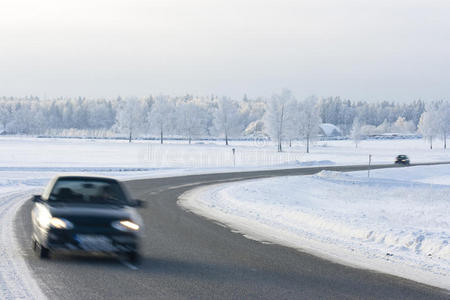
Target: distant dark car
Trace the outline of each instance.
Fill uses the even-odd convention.
[[[408,156],[404,155],[399,155],[396,157],[395,164],[409,165],[410,164],[410,160],[409,160]]]
[[[137,261],[139,257],[139,245],[142,228],[142,220],[135,208],[143,206],[143,202],[139,200],[134,200],[130,198],[124,186],[115,179],[104,177],[76,176],[57,176],[50,181],[43,194],[34,196],[32,200],[34,204],[31,214],[33,228],[32,233],[32,240],[33,248],[40,258],[48,258],[51,252],[62,250],[102,253],[111,253],[124,256],[131,261]]]

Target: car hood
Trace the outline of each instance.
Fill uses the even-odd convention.
[[[52,216],[57,217],[61,217],[69,219],[73,217],[103,218],[112,219],[110,220],[127,219],[131,219],[135,220],[137,214],[134,208],[128,207],[109,206],[103,205],[82,206],[74,205],[66,205],[64,206],[51,206],[48,208]]]

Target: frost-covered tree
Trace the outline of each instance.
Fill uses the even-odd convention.
[[[129,142],[137,135],[139,131],[142,127],[143,118],[142,109],[142,104],[138,98],[132,97],[119,101],[116,116],[116,121],[115,125],[117,129],[121,132],[127,133]]]
[[[150,97],[145,97],[143,100],[143,131],[147,133],[151,132],[151,124],[150,120],[152,107],[154,103],[155,100],[154,100],[153,96],[148,96]]]
[[[62,110],[61,123],[62,121],[62,128],[74,128],[76,127],[74,123],[74,108],[72,102],[70,100],[65,103],[64,104]]]
[[[91,129],[106,129],[111,127],[115,118],[115,112],[112,107],[111,101],[100,100],[95,101],[91,101],[87,108],[89,112],[88,127]]]
[[[355,117],[354,119],[350,133],[350,135],[355,144],[356,149],[357,148],[359,143],[360,143],[362,135],[362,127],[358,117]]]
[[[443,142],[443,148],[446,149],[447,147],[447,138],[450,132],[450,102],[446,101],[442,101],[438,103],[437,112],[437,124],[439,133],[441,138]]]
[[[437,115],[435,110],[430,109],[430,110],[424,112],[421,117],[419,121],[418,129],[419,131],[422,135],[425,140],[428,140],[431,150],[433,147],[433,139],[437,134],[439,130],[439,127]]]
[[[411,103],[407,104],[402,104],[404,105],[400,108],[400,112],[399,115],[403,115],[404,116],[406,120],[412,121],[415,126],[417,127],[421,116],[422,114],[425,110],[425,103],[421,100],[416,100]]]
[[[7,128],[8,132],[12,133],[21,134],[33,134],[41,132],[45,129],[45,116],[42,110],[42,106],[38,102],[31,99],[25,102],[20,102],[15,104],[12,108],[10,118],[11,116],[10,122],[7,123]]]
[[[301,137],[300,132],[299,124],[301,123],[301,118],[302,116],[299,108],[300,106],[299,102],[293,97],[286,103],[286,107],[285,130],[285,136],[289,143],[289,147],[292,147],[292,141]]]
[[[362,124],[360,131],[362,136],[370,136],[379,134],[378,130],[377,132],[377,127],[373,125],[369,125],[365,124],[363,126]],[[350,133],[351,135],[351,132]]]
[[[63,117],[62,109],[58,101],[54,100],[53,100],[50,105],[49,109],[48,110],[48,126],[53,129],[57,129],[64,128]],[[73,115],[73,110],[72,113]]]
[[[28,122],[29,114],[27,110],[27,109],[23,103],[16,103],[16,104],[13,109],[13,118],[11,122],[9,124],[8,129],[11,133],[20,134],[27,134]]]
[[[387,119],[384,119],[384,120],[381,124],[377,126],[376,130],[377,134],[383,134],[391,131],[391,127]]]
[[[319,103],[319,98],[312,96],[299,103],[298,108],[298,125],[300,137],[306,140],[306,152],[309,153],[311,140],[317,136],[319,131],[319,126],[321,123]]]
[[[221,97],[217,102],[217,107],[214,113],[214,117],[213,122],[215,131],[220,135],[222,135],[225,139],[225,144],[228,145],[229,143],[229,139],[242,133],[245,128],[246,124],[243,124],[238,102],[226,97]]]
[[[89,101],[84,98],[79,97],[76,101],[74,101],[73,117],[74,127],[80,129],[88,129],[89,127],[90,111],[88,107],[89,103],[93,101]]]
[[[0,123],[2,126],[2,130],[7,131],[8,124],[12,121],[13,117],[13,107],[11,103],[7,102],[6,102],[1,105],[0,106]]]
[[[176,111],[176,128],[179,133],[181,133],[188,141],[191,145],[192,138],[203,134],[206,132],[206,128],[207,120],[206,111],[200,107],[191,102],[182,102],[177,104]]]
[[[271,99],[267,103],[266,112],[264,116],[264,123],[267,130],[271,138],[277,142],[277,146],[278,152],[282,152],[282,143],[285,137],[286,133],[286,121],[288,116],[288,112],[287,107],[289,102],[293,101],[293,97],[291,92],[285,88],[280,94],[276,94],[272,95]]]
[[[123,119],[123,112],[121,117],[117,116],[123,105],[124,100],[120,98],[115,99],[55,98],[47,100],[40,100],[36,97],[0,97],[0,128],[10,133],[24,134],[39,133],[64,133],[91,134],[97,130],[106,131],[118,129],[116,122],[118,118]],[[335,124],[343,130],[345,134],[349,134],[354,117],[358,115],[361,123],[366,124],[371,133],[375,134],[383,131],[387,124],[400,133],[400,128],[406,131],[406,127],[416,130],[420,117],[426,108],[423,101],[419,100],[409,103],[395,103],[386,101],[371,103],[362,101],[354,102],[336,97],[330,97],[319,100],[320,114],[323,122]],[[290,117],[288,116],[292,109],[280,106],[280,101],[267,101],[260,98],[252,99],[246,96],[240,101],[234,103],[238,108],[236,115],[239,121],[236,130],[231,130],[228,134],[226,140],[232,135],[237,137],[246,134],[270,135],[273,141],[277,141],[280,150],[283,141],[300,138],[297,123],[294,129],[290,128]],[[172,106],[179,103],[191,103],[197,108],[206,111],[206,132],[201,134],[214,137],[219,136],[225,136],[224,130],[217,130],[216,126],[219,122],[218,116],[219,98],[214,95],[201,97],[201,96],[186,95],[179,97],[167,97]],[[142,113],[145,117],[142,122],[147,127],[142,129],[145,133],[161,134],[159,124],[152,124],[150,118],[155,99],[151,96],[140,100],[143,104]],[[186,135],[180,128],[171,128],[179,122],[166,117],[163,133]],[[448,131],[444,125],[449,122],[439,121],[443,128],[439,129],[437,135],[443,139],[445,148]],[[29,125],[32,119],[39,122],[38,126]],[[284,98],[284,91],[273,98]],[[283,111],[283,122],[280,121],[279,111]],[[177,114],[181,106],[175,108]],[[253,124],[244,132],[248,124]]]
[[[412,121],[408,121],[403,117],[398,117],[396,121],[392,126],[392,128],[395,132],[402,133],[412,133],[414,130],[415,132],[415,126]]]
[[[149,117],[150,125],[153,132],[157,132],[160,137],[160,143],[163,144],[164,142],[164,136],[169,133],[174,128],[175,107],[169,96],[165,95],[160,95],[156,97],[151,109]]]

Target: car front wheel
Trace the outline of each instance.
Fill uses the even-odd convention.
[[[38,247],[37,243],[33,238],[32,241],[32,248],[34,252],[36,252]]]
[[[139,263],[140,261],[140,257],[141,259],[139,252],[135,251],[130,251],[132,252],[127,252],[126,255],[127,260],[132,263]]]
[[[50,250],[47,248],[38,243],[37,241],[33,240],[32,242],[32,246],[33,250],[38,256],[41,259],[45,259],[49,258],[50,254]]]

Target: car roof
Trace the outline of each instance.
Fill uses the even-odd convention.
[[[54,176],[53,180],[65,179],[76,180],[76,179],[83,180],[92,180],[111,181],[117,182],[118,180],[114,178],[106,176],[102,176],[85,174],[82,175],[78,174],[65,174],[63,175],[62,174]]]

